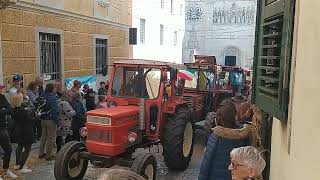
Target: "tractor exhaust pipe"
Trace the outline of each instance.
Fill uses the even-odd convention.
[[[139,111],[139,130],[145,130],[145,98],[140,98]]]

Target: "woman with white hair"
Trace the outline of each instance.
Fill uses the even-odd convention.
[[[241,147],[233,149],[230,154],[231,160],[231,162],[228,168],[231,172],[232,176],[232,180],[249,180],[249,179],[253,180],[260,177],[266,165],[265,161],[258,150],[251,146],[247,146],[245,147]]]

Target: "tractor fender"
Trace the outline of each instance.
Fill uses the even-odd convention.
[[[180,107],[188,107],[187,102],[185,101],[176,101],[172,102],[165,102],[163,108],[163,113],[169,114],[173,114],[175,113],[177,108]]]

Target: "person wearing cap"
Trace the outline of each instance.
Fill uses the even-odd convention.
[[[12,149],[10,140],[6,127],[6,120],[5,116],[9,114],[10,114],[11,110],[10,105],[7,99],[3,93],[3,91],[5,88],[5,86],[1,84],[0,85],[0,130],[0,145],[4,152],[3,165],[4,173],[7,177],[12,178],[17,178],[17,175],[13,174],[9,169],[9,165],[11,157]]]
[[[95,93],[93,89],[89,89],[87,90],[87,94],[85,94],[84,99],[85,97],[85,102],[87,111],[94,110],[96,108],[95,97]]]
[[[11,96],[16,93],[17,93],[18,89],[22,88],[21,87],[22,77],[20,75],[16,75],[14,76],[13,77],[13,86],[9,91],[9,96]]]

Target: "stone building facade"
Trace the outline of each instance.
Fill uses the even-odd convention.
[[[42,75],[52,80],[78,76],[93,75],[101,76],[101,65],[111,64],[115,60],[119,58],[129,58],[128,28],[130,27],[130,14],[129,10],[131,5],[130,0],[126,1],[108,0],[53,0],[49,1],[43,0],[20,0],[17,4],[10,6],[5,9],[0,11],[0,80],[10,86],[11,77],[15,73],[21,73],[24,77],[24,84],[28,83],[37,76]]]
[[[207,0],[203,1],[193,0],[186,0],[186,31],[183,46],[183,58],[184,62],[191,62],[193,59],[193,55],[212,55],[216,56],[218,64],[225,65],[233,65],[250,68],[253,62],[254,48],[254,41],[256,14],[256,0]]]

